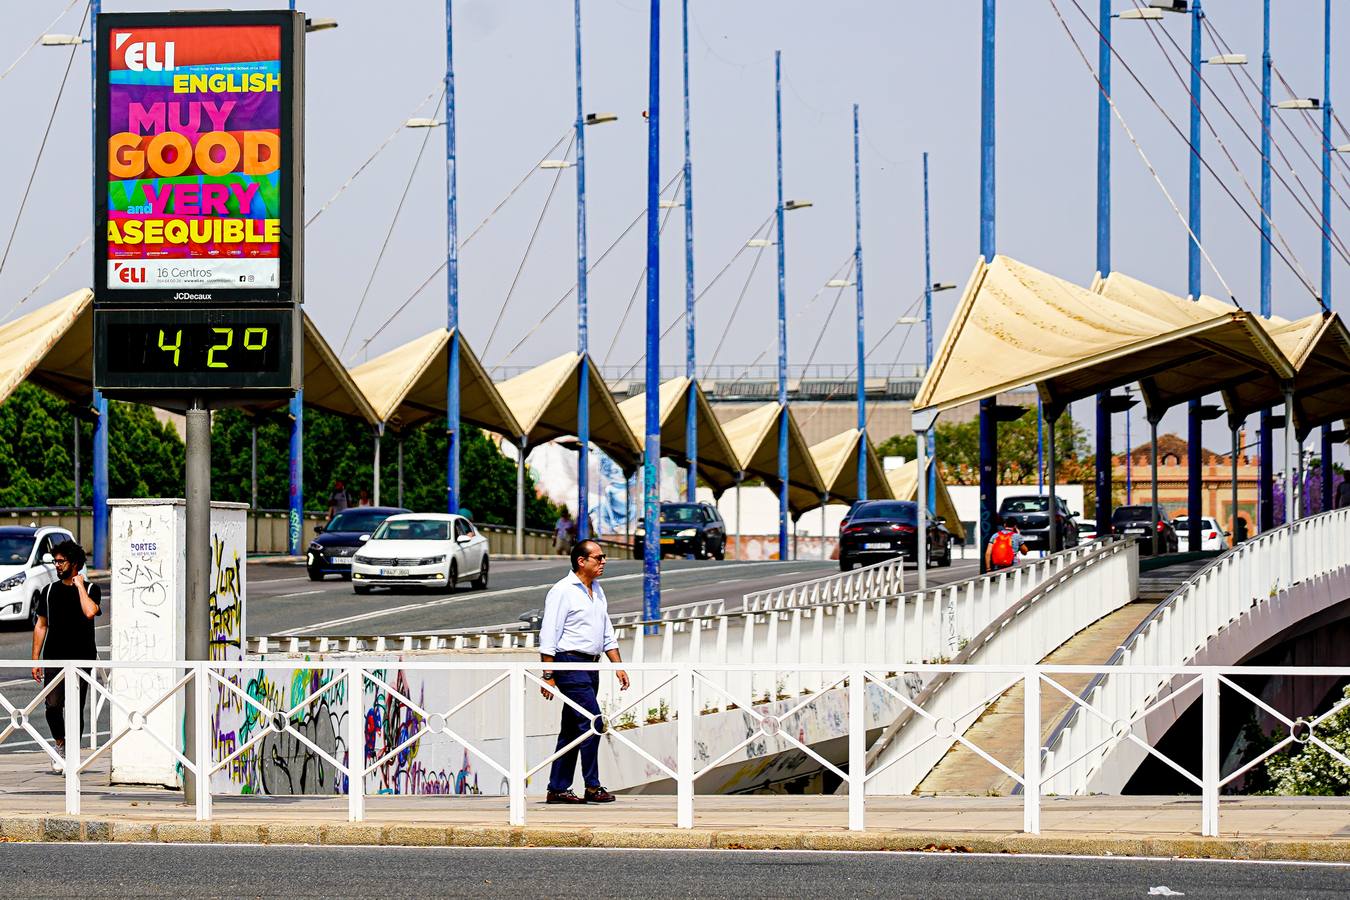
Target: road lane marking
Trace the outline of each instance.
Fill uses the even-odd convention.
[[[556,582],[546,583],[442,597],[438,599],[391,608],[378,610],[332,620],[300,626],[275,633],[272,637],[288,637],[311,633],[315,631],[384,617],[414,610],[424,610],[472,599],[497,598],[527,592],[538,592],[552,587]],[[642,572],[603,579],[605,584],[621,581],[639,580],[644,577]],[[719,570],[757,566],[763,566],[763,562],[745,562],[718,566]],[[696,572],[700,569],[682,569],[666,573],[671,576],[687,571]],[[280,599],[274,597],[264,599]]]
[[[294,597],[304,596],[322,593],[327,593],[321,589],[316,589],[307,591],[288,593],[280,595],[275,595],[264,598],[257,598],[260,599],[284,599]]]

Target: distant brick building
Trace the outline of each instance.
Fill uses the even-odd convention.
[[[1158,502],[1170,518],[1187,514],[1188,475],[1187,470],[1187,441],[1171,433],[1158,436],[1159,483]],[[1234,531],[1231,486],[1231,456],[1202,448],[1202,515],[1215,517],[1229,532]],[[1256,533],[1259,521],[1257,514],[1259,467],[1257,457],[1240,452],[1238,459],[1238,515],[1246,520],[1248,535]],[[1135,447],[1128,456],[1130,495],[1133,504],[1147,504],[1151,498],[1151,442],[1145,442]],[[1125,505],[1127,498],[1127,459],[1125,454],[1115,455],[1112,474],[1114,506]],[[1245,433],[1239,432],[1239,447],[1246,446]]]

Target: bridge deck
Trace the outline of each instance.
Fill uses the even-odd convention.
[[[1137,600],[1090,625],[1038,662],[1050,665],[1104,665],[1115,651],[1152,610],[1195,571],[1207,564],[1207,560],[1192,560],[1141,573]],[[956,743],[918,787],[918,794],[968,795],[1010,795],[1016,783],[963,744]],[[1023,769],[1023,685],[1019,683],[1008,691],[965,732],[966,738],[1016,772]],[[1047,685],[1041,693],[1042,739],[1046,739],[1072,705],[1072,700]],[[1088,686],[1091,674],[1056,678],[1060,685],[1077,696]]]

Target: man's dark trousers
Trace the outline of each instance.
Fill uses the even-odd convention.
[[[581,759],[583,779],[586,788],[600,787],[598,763],[599,734],[594,734],[553,761],[547,790],[557,792],[570,790],[574,779],[578,752]],[[599,671],[558,670],[554,673],[556,687],[567,698],[595,716],[601,714],[597,696],[599,681]],[[565,747],[590,728],[591,720],[570,705],[563,704],[560,731],[555,751]],[[555,657],[555,662],[586,662],[595,660],[593,656],[561,651]]]
[[[45,698],[45,716],[50,732],[55,740],[64,740],[66,736],[65,723],[65,687],[64,683],[51,690]],[[77,744],[86,726],[85,712],[89,683],[81,678],[79,682],[80,724],[80,735],[77,735]],[[44,686],[49,685],[63,671],[58,668],[46,668],[44,674]],[[75,672],[71,671],[68,677],[77,679]],[[92,669],[83,669],[88,675]]]

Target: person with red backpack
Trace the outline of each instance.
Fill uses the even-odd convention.
[[[1006,518],[1001,521],[1001,527],[992,535],[986,548],[985,561],[987,570],[992,571],[1010,568],[1015,564],[1018,553],[1024,555],[1028,552],[1025,541],[1012,521]]]

